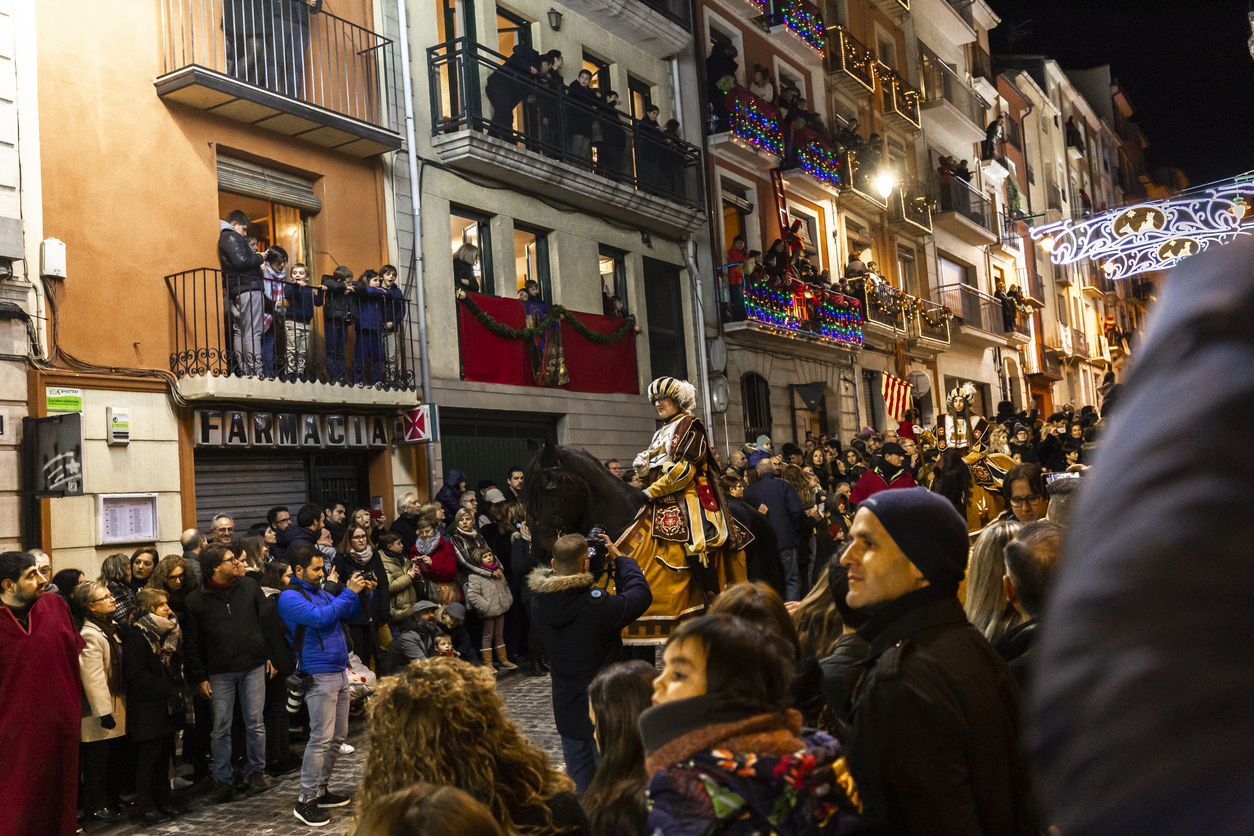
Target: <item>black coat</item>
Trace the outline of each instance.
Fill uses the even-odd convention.
[[[264,256],[251,250],[246,239],[232,228],[221,228],[219,242],[220,262],[226,289],[230,298],[234,298],[243,292],[262,291],[264,287],[260,266],[264,263]]]
[[[455,258],[453,262],[453,271],[455,282],[455,287],[462,289],[470,293],[481,293],[480,286],[477,279],[474,274],[473,266],[461,259]]]
[[[389,529],[401,537],[406,555],[413,549],[416,543],[417,535],[417,526],[418,518],[416,515],[410,517],[398,516]]]
[[[322,276],[324,318],[336,320],[348,320],[352,318],[355,310],[354,305],[355,297],[349,293],[350,287],[348,283],[336,279],[331,275]]]
[[[295,654],[291,645],[292,636],[278,612],[278,594],[266,597],[266,602],[262,609],[260,620],[269,655],[269,661],[279,672],[279,676],[287,676],[295,672],[296,666]]]
[[[361,595],[361,614],[352,620],[344,620],[346,624],[361,625],[372,623],[379,625],[389,624],[390,611],[389,578],[378,549],[374,549],[372,556],[365,569],[361,569],[343,553],[337,554],[332,563],[339,579],[338,586],[342,588],[356,571],[360,571],[369,579],[376,580],[377,587],[368,594],[363,591]]]
[[[598,94],[590,87],[585,87],[576,79],[567,88],[567,100],[571,106],[566,108],[566,128],[569,135],[580,135],[590,137],[592,133],[593,113],[598,107]]]
[[[534,594],[531,612],[549,659],[551,670],[554,715],[558,731],[562,736],[582,740],[593,740],[593,729],[588,714],[587,687],[602,668],[618,659],[622,649],[621,630],[643,615],[652,602],[652,593],[636,561],[627,557],[619,557],[618,561],[617,594],[607,595],[603,589],[594,589],[592,574],[556,575],[551,568],[535,569],[527,580]]]
[[[863,805],[866,830],[886,834],[982,834],[988,836],[1032,836],[1036,834],[1025,765],[1020,757],[1017,732],[1020,691],[1004,662],[968,620],[956,596],[928,587],[888,603],[861,631],[871,643],[855,693],[847,756]],[[877,625],[891,613],[900,613],[885,626]]]
[[[174,671],[167,671],[143,634],[139,629],[131,629],[122,644],[122,663],[126,686],[126,735],[134,741],[146,741],[164,738],[175,730],[169,712],[171,698],[178,697],[181,692]],[[183,664],[177,652],[172,658],[175,669]]]
[[[184,637],[186,680],[195,686],[213,674],[243,672],[262,665],[269,659],[269,651],[261,625],[260,616],[266,600],[257,583],[248,577],[240,577],[228,590],[219,590],[203,585],[190,593],[187,599],[187,611],[180,619]]]
[[[801,533],[805,530],[805,517],[803,504],[794,487],[787,481],[768,473],[761,476],[757,482],[746,489],[743,500],[756,509],[760,505],[767,505],[766,515],[776,533],[778,550],[798,547]]]
[[[1249,510],[1254,483],[1254,449],[1242,437],[1254,408],[1254,240],[1246,237],[1182,261],[1172,272],[1153,314],[1153,325],[1134,362],[1090,475],[1082,479],[1044,616],[1031,703],[1030,738],[1048,822],[1067,834],[1148,833],[1168,836],[1247,833],[1254,804],[1253,712],[1254,666],[1249,637],[1254,631],[1254,575],[1248,567],[1254,520]]]

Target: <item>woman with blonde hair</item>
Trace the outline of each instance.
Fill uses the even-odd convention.
[[[79,656],[84,707],[80,735],[80,760],[83,779],[82,809],[88,820],[113,821],[121,817],[118,807],[118,786],[120,774],[119,740],[126,735],[125,680],[122,663],[121,632],[115,622],[116,601],[110,587],[102,581],[88,581],[77,585],[71,594],[72,611],[82,624],[81,632],[85,645]],[[119,559],[124,567],[129,563],[125,555],[113,555],[105,561]]]
[[[973,547],[966,580],[965,610],[969,621],[994,645],[1005,633],[1020,623],[1021,617],[1007,599],[1003,578],[1005,574],[1004,550],[1006,545],[1019,531],[1021,524],[1015,521],[1004,520],[995,522],[986,527],[977,539]]]
[[[382,797],[419,782],[455,787],[484,803],[503,832],[512,836],[546,836],[560,834],[587,836],[589,824],[574,795],[574,782],[550,765],[546,753],[529,742],[508,717],[492,671],[448,657],[436,657],[418,664],[411,664],[396,675],[381,679],[368,707],[370,745],[359,798],[358,833],[368,820],[368,813]]]

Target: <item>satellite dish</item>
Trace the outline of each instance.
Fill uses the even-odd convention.
[[[725,413],[729,406],[730,395],[728,382],[726,377],[720,374],[711,377],[709,384],[710,390],[711,410],[717,414]]]
[[[709,370],[711,373],[722,374],[726,372],[727,354],[726,343],[722,337],[717,337],[709,342],[709,352],[708,356]]]
[[[927,373],[922,371],[916,371],[909,374],[913,390],[913,397],[918,398],[924,398],[930,393],[931,381]]]

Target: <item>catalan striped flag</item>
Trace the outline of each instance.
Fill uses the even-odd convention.
[[[909,381],[896,377],[885,372],[881,374],[882,384],[882,394],[885,406],[886,417],[893,422],[900,422],[911,405],[911,385]]]

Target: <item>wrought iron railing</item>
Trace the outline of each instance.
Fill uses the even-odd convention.
[[[915,128],[921,127],[920,110],[921,94],[912,88],[895,72],[880,63],[878,67],[883,93],[883,107],[886,118],[899,117]]]
[[[985,130],[985,104],[976,92],[948,66],[934,54],[926,50],[921,50],[921,76],[923,101],[927,103],[943,100],[948,102],[963,114],[967,120],[981,129]]]
[[[913,309],[907,317],[909,336],[915,339],[921,338],[948,344],[950,340],[949,320],[952,314],[946,307],[930,301],[916,298],[913,302]]]
[[[852,80],[869,92],[874,91],[876,59],[872,51],[854,37],[844,26],[838,24],[828,28],[828,42],[832,47],[828,53],[828,73]]]
[[[852,295],[858,299],[862,307],[864,319],[869,323],[875,323],[899,331],[905,331],[905,317],[907,304],[910,297],[894,287],[884,282],[872,282],[869,289],[866,280],[861,278],[847,280]]]
[[[829,287],[805,283],[786,276],[771,276],[759,270],[756,276],[741,276],[744,311],[737,310],[734,298],[729,308],[729,321],[749,321],[774,329],[802,334],[847,347],[859,347],[863,340],[861,303]],[[725,285],[730,271],[740,265],[728,265],[720,270],[720,283]]]
[[[1016,119],[1008,117],[1004,120],[1006,141],[1017,150],[1022,150],[1023,146],[1022,141],[1022,130],[1019,123]]]
[[[1045,292],[1043,279],[1037,271],[1026,267],[1019,267],[1020,286],[1026,296],[1043,304],[1045,300]]]
[[[876,172],[874,167],[878,162],[875,158],[875,151],[871,149],[859,150],[850,149],[845,152],[843,160],[845,176],[842,182],[842,188],[856,192],[868,200],[882,207],[886,206],[886,201],[878,195],[875,185]]]
[[[971,46],[971,74],[973,78],[984,78],[995,84],[992,62],[989,53],[980,46],[978,42],[973,42]]]
[[[591,171],[600,176],[696,209],[703,205],[700,150],[694,146],[603,103],[589,87],[587,95],[575,95],[558,80],[551,84],[506,61],[506,57],[464,38],[427,49],[433,137],[463,131],[479,132],[529,151]]]
[[[784,25],[807,45],[823,56],[826,49],[826,43],[822,13],[819,8],[808,0],[772,0],[771,4],[772,10],[768,16],[768,23],[774,25]]]
[[[417,332],[417,307],[406,289],[371,288],[359,283],[324,282],[323,286],[303,286],[289,281],[272,281],[210,269],[195,269],[164,277],[172,300],[174,344],[169,369],[179,378],[204,376],[258,379],[292,383],[311,382],[364,386],[379,390],[416,390],[420,347]]]
[[[160,0],[163,30],[162,75],[167,76],[190,67],[203,68],[291,99],[388,130],[399,130],[401,101],[394,91],[399,87],[392,40],[323,10],[322,0]]]
[[[840,188],[844,171],[841,156],[833,146],[819,134],[807,128],[794,130],[792,140],[796,153],[797,167],[818,181],[834,189]]]
[[[931,201],[922,184],[908,179],[900,182],[894,193],[890,207],[890,221],[910,224],[925,232],[932,231]]]
[[[1056,378],[1061,379],[1062,375],[1062,367],[1060,359],[1054,354],[1048,352],[1040,351],[1038,343],[1038,354],[1040,358],[1040,368],[1042,373]]]
[[[942,285],[939,289],[939,302],[951,310],[956,317],[960,318],[962,324],[975,327],[993,334],[1003,334],[1016,329],[1011,327],[1002,301],[966,284]]]
[[[780,114],[778,108],[755,95],[745,88],[736,86],[727,93],[726,104],[728,124],[722,127],[729,130],[737,139],[758,150],[777,156],[783,156],[783,142],[779,119]]]
[[[949,212],[957,212],[989,232],[997,234],[997,223],[994,217],[991,203],[988,198],[965,181],[956,176],[951,176],[948,182],[936,181],[938,211],[942,213]]]
[[[1023,239],[1017,228],[1018,220],[1004,212],[999,215],[1000,230],[1000,234],[1002,246],[1019,250],[1023,248]]]
[[[1071,330],[1071,338],[1074,356],[1083,359],[1090,359],[1091,355],[1089,346],[1086,335],[1081,329],[1072,327]]]

